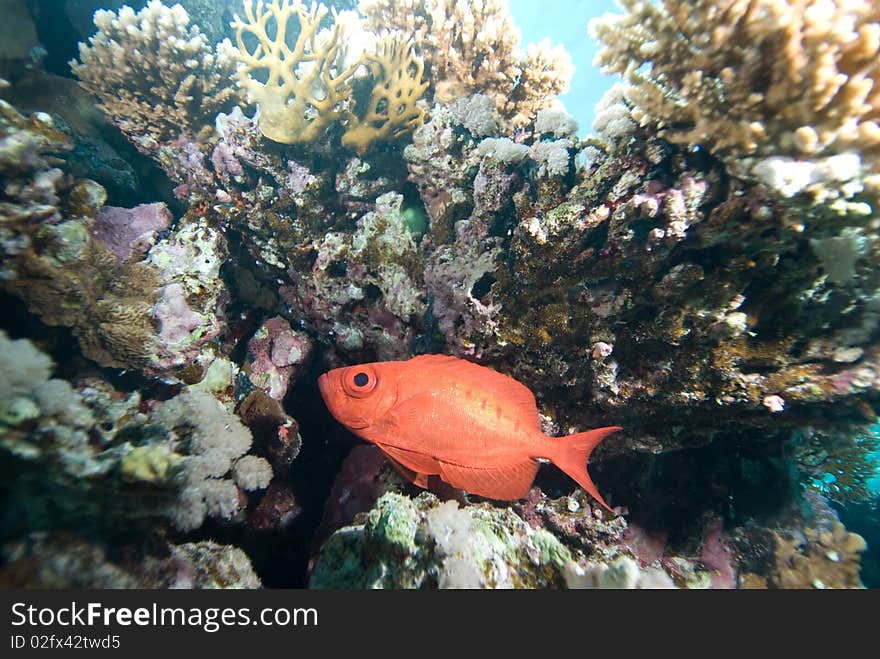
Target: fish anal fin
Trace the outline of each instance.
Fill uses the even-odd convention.
[[[435,458],[421,453],[383,444],[376,444],[385,454],[409,469],[418,473],[427,475],[440,473],[440,464]]]
[[[471,493],[498,500],[513,500],[523,498],[531,488],[539,466],[537,462],[530,458],[520,462],[493,468],[476,468],[449,463],[441,462],[441,477],[448,483],[457,488],[463,489]]]

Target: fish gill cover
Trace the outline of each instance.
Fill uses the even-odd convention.
[[[598,105],[589,136],[558,101],[575,71],[567,51],[550,41],[525,44],[504,0],[425,0],[304,3],[293,0],[144,2],[14,0],[4,4],[12,30],[0,53],[0,223],[0,278],[4,309],[0,349],[0,449],[3,453],[2,584],[23,586],[258,587],[853,587],[878,585],[877,407],[880,402],[880,8],[869,0],[702,0],[687,4],[630,0],[582,29],[600,44],[596,63],[618,79]],[[555,438],[609,425],[624,428],[594,449],[589,472],[613,512],[602,508],[563,473],[543,466],[526,497],[505,503],[434,483],[426,493],[332,419],[318,393],[317,377],[330,369],[429,353],[460,357],[512,377],[534,394],[541,431]]]

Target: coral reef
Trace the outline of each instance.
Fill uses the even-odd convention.
[[[808,529],[805,534],[806,540],[776,538],[777,545],[776,558],[776,571],[771,577],[770,584],[780,588],[848,588],[861,587],[859,576],[859,556],[867,547],[863,538],[856,534],[847,532],[842,524],[838,523],[833,526],[832,530],[820,533]]]
[[[86,355],[103,366],[141,368],[151,373],[174,378],[177,370],[201,355],[204,348],[219,333],[226,290],[218,275],[226,244],[219,232],[201,222],[179,224],[171,234],[152,244],[170,220],[161,206],[131,210],[127,217],[139,216],[144,231],[131,224],[111,219],[120,210],[102,209],[107,194],[102,187],[90,180],[70,181],[56,165],[52,153],[65,148],[63,136],[52,128],[44,116],[24,117],[3,101],[0,131],[4,138],[5,159],[0,166],[8,180],[2,204],[3,240],[3,287],[25,300],[30,310],[48,324],[71,327]],[[138,255],[149,249],[142,260],[135,260],[129,249],[137,242]],[[213,357],[206,356],[205,368]]]
[[[71,147],[56,155],[64,162],[64,171],[76,178],[88,178],[102,185],[116,204],[136,203],[138,193],[149,187],[149,183],[131,161],[137,152],[107,119],[104,113],[96,107],[94,97],[73,80],[46,72],[36,68],[30,68],[16,78],[15,84],[0,90],[0,96],[22,112],[39,112],[51,116],[53,127],[63,133]]]
[[[607,564],[592,565],[585,567],[573,562],[567,563],[564,575],[567,586],[572,589],[667,589],[675,587],[674,583],[666,573],[657,568],[640,568],[636,561],[626,556],[622,556]]]
[[[784,432],[822,422],[846,432],[864,430],[873,419],[876,389],[875,305],[876,245],[866,230],[844,282],[826,273],[811,241],[824,241],[832,228],[821,222],[794,225],[796,216],[759,185],[725,176],[720,165],[643,135],[644,145],[615,153],[594,149],[589,168],[579,170],[571,184],[571,169],[556,168],[556,158],[536,162],[535,147],[495,138],[476,144],[460,136],[430,141],[435,152],[415,149],[422,139],[419,131],[408,153],[411,174],[444,241],[428,257],[425,278],[437,327],[452,353],[472,356],[508,372],[534,390],[544,411],[566,428],[618,423],[640,438],[634,443],[619,439],[605,444],[599,451],[660,449],[697,444],[735,427],[744,432],[747,425]],[[482,154],[478,168],[458,169],[469,153]],[[436,190],[443,188],[443,200],[461,199],[457,205],[438,204]],[[440,221],[454,222],[454,233],[444,234]],[[430,122],[420,131],[445,134]],[[675,419],[665,417],[663,409],[675,410]],[[569,155],[580,145],[570,142]]]
[[[332,339],[337,347],[346,354],[353,355],[374,353],[384,360],[411,354],[414,331],[412,320],[425,312],[417,247],[401,209],[403,197],[396,193],[387,193],[376,200],[375,209],[357,220],[357,228],[352,233],[328,232],[314,244],[315,257],[310,272],[289,272],[294,283],[279,290],[292,312],[311,321],[321,334]]]
[[[570,552],[550,534],[540,529],[534,530],[510,511],[474,506],[462,508],[454,501],[440,502],[431,494],[423,494],[414,500],[389,492],[380,498],[363,523],[338,530],[324,545],[315,563],[310,584],[315,588],[412,588],[423,587],[476,588],[545,587],[562,584],[562,567],[570,557]],[[380,560],[365,560],[369,556],[377,556]]]
[[[320,138],[329,125],[341,117],[338,105],[348,99],[352,92],[349,81],[360,64],[359,60],[337,71],[339,50],[342,46],[342,24],[335,20],[331,33],[317,37],[321,22],[328,10],[323,4],[312,4],[311,9],[297,0],[272,0],[267,4],[259,2],[255,10],[252,0],[244,3],[246,22],[237,17],[235,23],[237,48],[233,55],[239,63],[237,71],[239,85],[247,92],[249,100],[260,107],[259,127],[262,134],[275,141],[287,144],[313,142]],[[285,41],[289,19],[295,15],[299,28],[293,49]],[[255,38],[257,45],[249,49],[245,42],[245,33]],[[264,82],[252,75],[253,71],[268,71],[268,76]],[[268,32],[267,24],[274,25],[274,38]],[[305,63],[310,63],[298,74],[297,69]]]
[[[262,586],[246,554],[239,548],[208,541],[174,544],[168,543],[160,554],[130,555],[120,562],[109,560],[105,547],[69,533],[33,533],[24,539],[6,544],[2,547],[3,566],[0,570],[0,584],[7,588],[88,588],[227,589],[254,589]]]
[[[553,500],[534,487],[525,502],[509,508],[474,502],[462,507],[456,500],[439,501],[433,494],[423,493],[414,498],[387,490],[369,511],[355,516],[354,522],[337,530],[322,546],[314,562],[310,588],[612,588],[643,589],[668,588],[859,588],[858,567],[865,544],[860,535],[849,533],[835,517],[820,522],[821,531],[806,527],[798,514],[788,516],[785,529],[745,528],[726,532],[720,519],[707,519],[693,551],[670,550],[664,538],[651,538],[641,527],[629,525],[622,517],[607,518],[583,493]],[[767,555],[758,559],[755,552],[766,542]]]
[[[505,128],[509,130],[525,126],[534,120],[540,110],[551,106],[556,96],[567,90],[569,81],[574,72],[569,55],[562,46],[551,46],[549,40],[527,45],[524,53],[520,47],[521,35],[508,11],[505,0],[482,0],[466,3],[449,0],[361,0],[359,7],[367,18],[367,25],[375,31],[390,28],[412,35],[429,71],[434,100],[444,103],[476,93],[484,94],[492,99]]]
[[[747,571],[740,575],[740,588],[824,589],[829,588],[863,588],[859,575],[860,555],[868,547],[860,535],[846,531],[842,524],[835,520],[830,529],[822,531],[808,528],[792,533],[772,531],[766,537],[772,567],[767,574],[761,576]]]
[[[880,447],[880,438],[874,428],[866,432],[857,434],[841,432],[829,434],[810,428],[795,435],[792,443],[794,448],[794,461],[805,482],[836,502],[844,504],[868,500],[871,494],[869,485],[871,479],[878,472]]]
[[[150,452],[178,454],[179,470],[176,478],[181,484],[178,502],[172,511],[174,525],[184,531],[199,528],[207,515],[228,519],[238,513],[242,506],[241,492],[266,488],[273,474],[270,464],[262,457],[246,454],[252,443],[251,433],[236,416],[229,412],[211,395],[200,391],[185,392],[162,404],[152,416],[154,422],[171,431],[168,444],[149,448]],[[183,451],[187,457],[180,456]]]
[[[19,506],[20,525],[46,529],[78,520],[85,528],[100,528],[117,520],[171,519],[179,530],[199,528],[207,515],[228,519],[242,512],[248,501],[243,491],[265,489],[272,477],[272,468],[264,458],[248,453],[252,440],[250,431],[211,395],[201,391],[186,391],[144,412],[140,393],[125,394],[96,378],[87,378],[75,387],[65,380],[50,378],[52,361],[25,339],[12,341],[0,332],[0,350],[6,371],[16,374],[4,382],[0,395],[0,449],[7,455],[5,485]]]
[[[90,231],[92,237],[112,251],[118,261],[139,260],[155,243],[159,234],[170,227],[172,217],[170,212],[164,204],[160,203],[140,205],[131,209],[108,206],[102,206],[95,215],[95,221]]]
[[[246,370],[249,378],[254,385],[263,389],[274,399],[282,401],[296,369],[301,370],[308,359],[314,345],[307,334],[292,330],[288,322],[278,315],[264,322],[248,343],[249,362]]]
[[[37,53],[20,54],[0,108],[0,286],[11,309],[0,331],[0,444],[3,491],[4,584],[45,586],[248,587],[297,584],[316,587],[603,588],[859,587],[864,544],[829,508],[866,500],[876,463],[880,370],[880,276],[877,62],[880,16],[867,0],[740,1],[622,2],[625,14],[594,22],[603,67],[624,74],[596,109],[595,137],[580,139],[575,120],[553,102],[571,75],[565,54],[545,43],[523,49],[504,0],[361,0],[360,13],[290,0],[245,1],[229,32],[201,0],[170,7],[152,0],[139,11],[113,3],[95,14],[97,30],[71,65],[82,86],[63,108],[71,84],[41,70]],[[540,469],[528,497],[503,505],[451,488],[420,494],[384,461],[330,420],[314,384],[326,368],[424,353],[460,356],[516,378],[535,393],[542,430],[555,437],[610,424],[625,428],[592,455],[591,473],[617,512],[601,510],[555,470]],[[82,24],[82,5],[66,10]]]
[[[474,138],[486,130],[494,130],[494,111],[487,116],[485,105],[471,99],[465,104],[461,100],[448,107],[438,106],[433,110],[429,121],[413,133],[413,143],[405,147],[404,154],[409,172],[408,177],[417,187],[429,218],[430,234],[437,245],[451,242],[455,222],[467,218],[473,206],[472,191],[469,184],[473,169],[479,165],[479,159],[474,150]],[[467,132],[461,131],[458,127],[463,127]]]
[[[374,142],[392,140],[409,133],[423,122],[423,112],[417,103],[428,85],[423,79],[423,61],[414,55],[413,43],[398,35],[384,37],[376,48],[376,54],[365,53],[365,63],[373,80],[373,85],[366,110],[361,117],[352,113],[346,130],[342,137],[342,144],[363,155]]]

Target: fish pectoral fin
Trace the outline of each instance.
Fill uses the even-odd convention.
[[[377,443],[377,445],[387,456],[411,470],[424,475],[439,474],[441,470],[439,461],[432,457],[421,453],[387,445]]]
[[[530,458],[523,461],[498,467],[486,468],[476,468],[444,462],[440,462],[441,470],[441,477],[452,486],[489,498],[501,500],[513,500],[523,498],[529,491],[533,483],[539,464]]]
[[[434,407],[434,397],[429,391],[412,395],[397,403],[388,413],[385,417],[385,422],[392,433],[396,435],[403,429],[420,428],[424,426],[426,414]]]

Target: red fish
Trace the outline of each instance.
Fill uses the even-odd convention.
[[[422,487],[428,487],[428,477],[435,476],[455,487],[493,499],[512,500],[524,497],[532,486],[541,458],[553,462],[609,510],[586,470],[589,454],[607,436],[622,429],[618,426],[604,427],[558,439],[543,434],[533,392],[516,380],[487,368],[452,356],[424,355],[405,361],[378,362],[334,369],[320,376],[318,383],[323,398],[332,415],[354,434],[376,445],[409,480]]]

